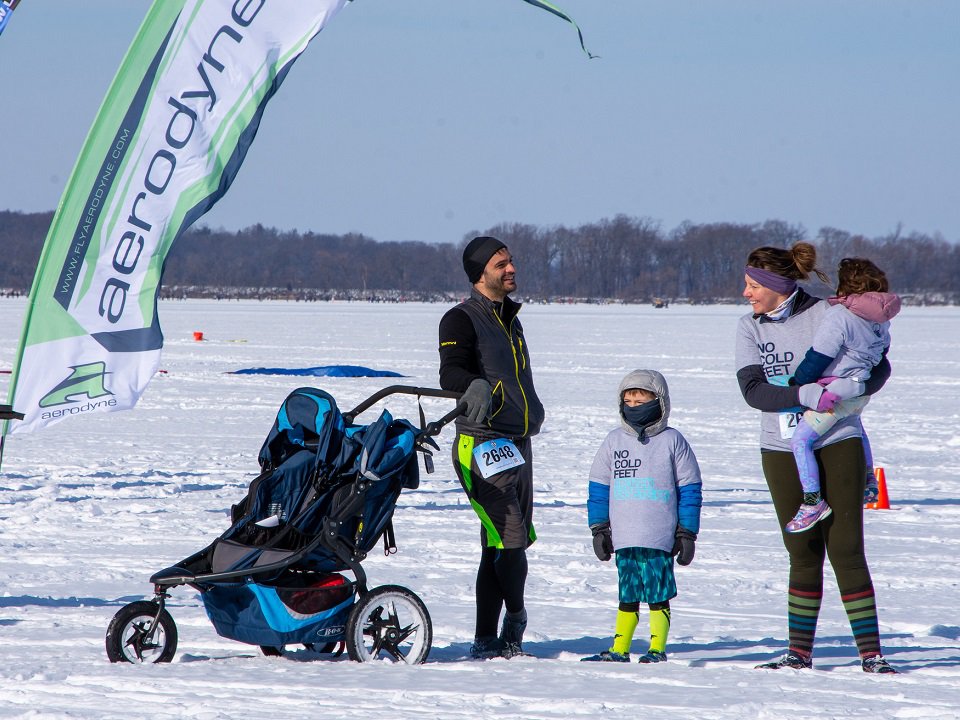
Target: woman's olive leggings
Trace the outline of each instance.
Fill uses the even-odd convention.
[[[802,500],[803,492],[794,456],[790,451],[761,451],[762,466],[780,526],[784,545],[789,555],[788,619],[791,649],[810,656],[822,597],[824,560],[829,558],[861,657],[879,653],[879,639],[873,586],[864,551],[863,522],[863,493],[865,478],[865,461],[861,438],[851,438],[825,446],[815,452],[821,479],[821,494],[832,509],[832,514],[806,531],[795,533],[783,533],[783,528],[793,517]]]

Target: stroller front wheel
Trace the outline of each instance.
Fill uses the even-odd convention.
[[[426,660],[432,645],[432,623],[425,605],[415,593],[401,586],[388,585],[376,588],[359,598],[352,609],[346,627],[346,647],[351,660],[363,662],[378,659],[385,659],[412,664],[420,664]]]
[[[156,603],[148,601],[138,601],[125,606],[118,611],[109,624],[105,641],[108,658],[112,662],[128,662],[138,664],[169,662],[173,659],[176,650],[178,638],[177,628],[170,614]]]

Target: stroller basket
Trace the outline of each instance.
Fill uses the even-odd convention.
[[[256,645],[276,647],[297,643],[327,642],[331,639],[341,639],[354,601],[355,585],[339,574],[291,574],[275,582],[259,583],[250,580],[240,583],[214,584],[201,595],[208,616],[220,636]]]

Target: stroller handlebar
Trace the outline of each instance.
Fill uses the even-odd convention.
[[[394,394],[406,394],[421,397],[449,398],[459,400],[461,393],[439,389],[399,385],[392,385],[382,389],[363,401],[350,411],[343,414],[345,421],[351,423],[360,414],[384,398]],[[461,402],[451,411],[438,420],[427,424],[423,429],[424,435],[431,436],[438,434],[443,427],[460,415],[466,410],[466,403]]]
[[[438,420],[427,424],[424,430],[424,434],[431,437],[438,434],[444,426],[462,414],[467,410],[467,402],[459,402],[454,409]]]

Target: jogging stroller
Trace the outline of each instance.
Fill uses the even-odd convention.
[[[220,636],[259,646],[265,655],[281,655],[286,646],[299,644],[317,652],[341,654],[344,644],[351,660],[390,659],[414,664],[425,662],[432,644],[432,625],[427,609],[415,592],[396,584],[369,589],[361,562],[382,537],[387,555],[396,551],[391,520],[400,491],[419,486],[418,452],[423,455],[427,473],[432,472],[433,436],[464,410],[462,404],[436,422],[426,423],[420,396],[458,398],[455,392],[394,385],[377,393],[344,415],[328,393],[314,388],[298,388],[285,399],[258,456],[262,472],[251,482],[246,496],[231,511],[232,525],[208,547],[149,578],[154,587],[154,599],[127,604],[114,615],[106,634],[106,652],[111,662],[152,663],[172,661],[177,648],[178,630],[165,605],[170,589],[183,584],[198,589],[208,616]],[[370,425],[354,424],[355,417],[388,395],[398,393],[418,395],[420,428],[385,411]],[[341,573],[350,570],[353,581]]]

